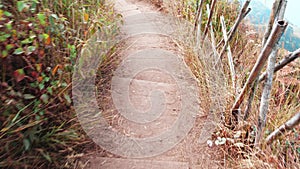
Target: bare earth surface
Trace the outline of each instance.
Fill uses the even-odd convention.
[[[165,17],[155,7],[145,2],[136,0],[116,0],[115,5],[116,10],[124,17],[124,23],[120,30],[124,39],[122,51],[118,52],[117,57],[120,58],[120,62],[115,69],[110,81],[100,85],[109,85],[110,89],[101,94],[100,99],[108,104],[100,105],[109,123],[116,133],[122,134],[129,138],[135,138],[134,143],[130,140],[120,141],[119,147],[113,144],[108,148],[99,146],[88,158],[88,164],[85,168],[106,169],[183,169],[220,168],[219,162],[214,160],[213,151],[206,144],[206,140],[210,135],[207,128],[208,114],[201,109],[199,98],[199,91],[197,82],[189,69],[184,62],[184,56],[182,51],[180,51],[177,45],[167,33],[172,30],[172,25],[162,23],[156,20]],[[155,14],[146,14],[150,12]]]

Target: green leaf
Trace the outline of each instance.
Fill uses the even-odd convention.
[[[49,161],[50,162],[52,162],[51,158],[49,154],[50,153],[44,153],[42,150],[41,153],[45,159]]]
[[[0,37],[0,42],[4,42],[5,41],[10,37],[12,36],[9,34],[5,34],[1,36]]]
[[[8,17],[11,17],[12,15],[10,12],[6,11],[4,11],[3,14]]]
[[[49,77],[45,77],[44,80],[45,82],[49,82],[50,80],[50,78]]]
[[[45,33],[43,34],[41,34],[38,36],[40,41],[44,40],[50,37],[49,36],[49,35]]]
[[[43,35],[44,39],[48,39],[49,37],[49,35],[45,33]]]
[[[38,86],[40,90],[44,89],[45,85],[42,83],[41,82]]]
[[[46,24],[46,20],[45,22],[46,17],[45,14],[40,13],[38,14],[37,15],[37,16],[41,24],[44,25]]]
[[[29,46],[27,49],[27,55],[29,55],[36,50],[36,47],[34,46]]]
[[[25,148],[25,152],[27,150],[29,150],[30,146],[30,141],[28,139],[24,139],[23,142]]]
[[[37,121],[41,119],[42,118],[38,115],[36,115],[35,118]]]
[[[41,116],[43,116],[45,113],[45,111],[40,111],[39,114]]]
[[[53,93],[52,87],[48,87],[47,90],[47,91],[51,96]]]
[[[23,48],[17,48],[14,52],[13,54],[19,55],[24,53]]]
[[[2,53],[2,58],[4,58],[8,56],[8,51],[7,50],[3,50]]]
[[[15,46],[13,44],[10,44],[6,45],[6,50],[10,51],[8,50],[10,50]]]
[[[24,99],[29,100],[30,99],[34,99],[36,97],[30,94],[24,94],[23,98],[24,96]]]
[[[32,39],[28,38],[26,39],[22,41],[21,40],[21,44],[23,44],[23,45],[32,43]]]
[[[37,36],[33,34],[32,36],[31,34],[29,38],[31,39],[35,39],[36,37]]]
[[[23,1],[18,1],[17,4],[17,10],[20,12],[22,12],[24,8],[28,7],[27,6],[27,4]]]
[[[68,94],[64,94],[64,98],[65,98],[68,104],[71,104],[71,99],[69,95]]]
[[[46,105],[49,101],[49,96],[47,94],[43,94],[40,98]]]
[[[62,87],[67,87],[69,85],[65,82],[64,82],[62,83],[61,84]]]
[[[12,30],[12,22],[10,22],[6,24],[5,25],[8,30]]]

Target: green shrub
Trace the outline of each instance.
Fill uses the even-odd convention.
[[[105,5],[103,0],[87,0],[83,1],[65,0],[54,0],[50,2],[45,0],[6,0],[0,2],[0,47],[1,51],[0,56],[0,124],[1,128],[0,133],[0,143],[3,147],[0,151],[0,167],[19,168],[43,168],[52,166],[67,167],[66,162],[67,156],[77,149],[79,144],[87,139],[79,127],[72,109],[71,92],[71,77],[74,65],[77,58],[77,53],[90,37],[99,29],[104,26],[111,25],[115,22],[115,15],[111,5]]]

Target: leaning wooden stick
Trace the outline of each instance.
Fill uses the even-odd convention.
[[[233,61],[231,49],[230,45],[228,44],[227,48],[228,64],[230,68],[230,73],[232,81],[232,86],[234,91],[235,89],[235,95],[236,93],[236,81],[235,79],[236,75]],[[223,15],[220,17],[222,29],[223,35],[225,42],[226,44],[228,40],[227,34],[225,20]]]
[[[270,37],[267,42],[259,56],[251,72],[249,77],[246,82],[241,92],[237,98],[232,108],[233,111],[231,112],[236,112],[239,108],[244,99],[245,95],[248,91],[253,82],[258,78],[259,74],[264,66],[267,59],[271,53],[273,49],[273,48],[278,42],[280,38],[285,30],[287,26],[287,22],[283,21],[278,21],[276,25],[275,23],[275,27],[274,27]],[[234,117],[235,116],[237,115],[233,113]]]
[[[283,19],[287,3],[287,0],[275,0],[273,4],[271,13],[269,23],[263,38],[262,44],[265,45],[271,33],[273,26],[273,25],[275,21],[277,17],[279,21]]]
[[[273,6],[271,14],[269,19],[269,23],[263,38],[262,46],[265,46],[265,44],[271,33],[275,20],[282,20],[284,19],[285,9],[286,11],[287,0],[276,0],[273,4]],[[256,79],[254,84],[253,84],[249,93],[249,96],[247,106],[245,110],[245,114],[244,119],[245,121],[249,115],[250,112],[252,107],[252,103],[254,99],[254,97],[257,87],[259,79]],[[276,51],[275,51],[276,53],[278,52]]]
[[[248,2],[245,2],[245,3],[242,8],[242,10],[241,10],[239,14],[243,18],[239,18],[238,16],[238,18],[235,23],[233,27],[228,31],[227,36],[231,38],[228,38],[231,40],[233,35],[236,33],[232,31],[235,31],[237,30],[237,28],[243,19],[250,13],[251,9],[252,8],[248,8],[244,14],[243,12],[243,15],[241,15],[242,13],[241,13],[243,10],[244,9],[249,6]],[[219,48],[224,42],[224,37],[218,44],[216,47],[217,48]]]
[[[198,28],[199,23],[201,27],[201,18],[202,8],[204,1],[205,0],[201,0],[200,3],[198,1],[197,6],[197,10],[196,17],[194,25],[194,32],[196,32]]]
[[[208,15],[208,20],[205,27],[202,39],[202,46],[204,43],[204,41],[206,37],[208,32],[209,26],[211,23],[212,17],[214,12],[215,6],[217,2],[217,0],[213,0],[211,3],[209,17]]]
[[[239,25],[245,16],[246,15],[248,14],[251,9],[249,8],[248,7],[251,1],[252,0],[247,0],[244,4],[241,10],[235,23],[231,29],[229,36],[228,34],[228,39],[225,43],[220,53],[220,57],[222,58],[222,56],[224,53],[229,43],[232,39]]]
[[[287,131],[292,130],[296,125],[300,124],[300,112],[295,115],[289,120],[285,123],[275,130],[266,138],[266,142],[267,144],[271,144],[275,139],[283,134]]]
[[[255,141],[254,145],[257,147],[259,146],[261,138],[263,134],[262,134],[264,130],[266,123],[267,119],[267,115],[269,107],[269,103],[272,89],[273,75],[276,61],[276,57],[278,52],[278,47],[279,46],[275,45],[274,49],[269,57],[267,67],[267,77],[266,77],[264,85],[260,103],[259,114],[258,119],[257,130],[256,134]]]
[[[279,62],[275,67],[274,72],[276,72],[283,68],[284,67],[288,64],[300,57],[300,48],[295,51],[291,53],[286,56],[285,57],[285,58],[280,61]],[[266,77],[266,72],[262,73],[262,74],[259,79],[260,82],[264,80]]]

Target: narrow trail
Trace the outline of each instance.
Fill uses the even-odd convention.
[[[124,43],[121,51],[117,53],[120,62],[113,73],[111,81],[105,84],[111,87],[100,99],[105,100],[107,104],[101,106],[105,109],[103,113],[110,119],[110,124],[114,132],[126,135],[127,138],[115,136],[117,141],[110,144],[109,142],[91,154],[88,159],[89,163],[86,168],[105,169],[183,169],[220,168],[219,162],[212,159],[214,159],[212,150],[207,146],[205,142],[199,142],[199,138],[203,135],[203,127],[207,120],[208,114],[201,109],[199,98],[199,88],[196,80],[187,66],[184,61],[184,52],[180,50],[178,44],[173,40],[168,31],[172,32],[172,24],[164,23],[164,20],[168,20],[155,6],[139,0],[115,0],[115,9],[124,17],[124,23],[121,28],[121,32]]]

